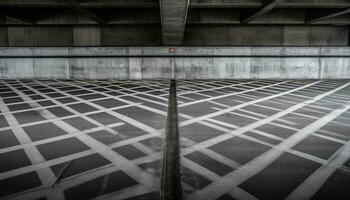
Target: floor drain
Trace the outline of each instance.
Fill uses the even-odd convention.
[[[163,166],[161,185],[161,200],[181,200],[182,198],[181,174],[180,169],[180,152],[179,137],[178,116],[177,105],[176,84],[176,80],[171,80],[170,86],[168,108],[168,115],[166,127],[166,137],[164,153]]]

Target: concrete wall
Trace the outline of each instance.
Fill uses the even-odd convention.
[[[184,45],[238,45],[271,46],[285,46],[289,45],[296,46],[348,46],[348,27],[324,26],[298,26],[294,25],[282,26],[268,26],[264,25],[244,26],[239,25],[233,26],[219,26],[213,25],[207,26],[201,25],[203,26],[188,26],[186,29]]]
[[[299,25],[210,25],[202,24],[198,26],[192,23],[197,22],[193,20],[186,27],[184,38],[184,43],[186,46],[197,45],[239,45],[270,46],[348,46],[349,34],[349,28],[346,26],[336,26],[314,25],[311,26]],[[97,26],[96,25],[62,26],[55,25],[45,26],[41,25],[29,26],[15,25],[17,26],[4,26],[0,27],[0,46],[4,47],[9,46],[110,46],[153,46],[162,44],[161,28],[160,24],[130,25],[119,25]]]
[[[23,47],[32,46],[109,46],[132,45],[161,45],[161,34],[160,25],[136,26],[131,25],[109,26],[105,26],[101,27],[97,26],[90,26],[86,25],[84,26],[18,26],[0,27],[0,47],[13,46],[19,46]]]
[[[144,79],[166,79],[170,78],[187,79],[329,79],[350,78],[350,47],[175,47],[133,47],[125,48],[121,47],[97,48],[69,48],[65,47],[59,48],[28,48],[9,47],[0,49],[0,75],[1,79],[29,78],[44,79],[48,78],[67,79],[133,79],[137,80]]]

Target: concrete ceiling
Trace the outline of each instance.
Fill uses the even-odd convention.
[[[350,0],[175,0],[59,0],[0,0],[0,26],[117,26],[121,25],[136,26],[147,26],[151,25],[160,27],[162,35],[162,43],[166,45],[179,45],[183,44],[185,30],[187,27],[216,26],[238,26],[285,25],[302,25],[309,26],[316,25],[339,26],[346,26],[350,25]]]

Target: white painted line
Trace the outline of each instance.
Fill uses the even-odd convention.
[[[327,180],[328,178],[350,158],[350,142],[348,142],[348,143],[336,152],[329,160],[329,161],[322,166],[318,169],[312,174],[301,184],[285,199],[288,200],[304,200],[311,199]]]
[[[344,112],[348,110],[350,106],[346,106],[345,108],[333,111],[333,112],[321,118],[315,122],[302,129],[292,136],[276,146],[278,148],[273,148],[251,161],[246,164],[237,170],[227,175],[216,182],[186,197],[186,199],[199,199],[203,200],[210,199],[214,199],[225,193],[259,172],[268,166],[280,156],[287,150],[291,148],[312,133],[316,131],[323,126],[333,120]],[[317,100],[342,89],[349,85],[350,83],[349,83],[330,91],[318,96]],[[297,107],[301,107],[298,104]]]
[[[219,111],[206,115],[192,119],[186,121],[179,124],[180,127],[188,125],[194,123],[211,118],[222,114],[236,110],[244,107],[250,105],[254,104],[270,99],[278,97],[283,95],[288,94],[295,91],[309,87],[318,83],[319,83],[319,81],[308,84],[294,89],[292,90],[281,93],[267,97],[259,99],[245,103],[235,106],[225,109]]]

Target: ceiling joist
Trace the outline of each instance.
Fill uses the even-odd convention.
[[[160,8],[162,32],[162,36],[163,44],[168,45],[180,45],[183,43],[184,33],[187,15],[190,0],[160,0]]]
[[[64,0],[66,6],[72,9],[80,14],[84,16],[86,16],[91,19],[100,24],[107,24],[107,21],[104,19],[98,16],[92,12],[85,8],[80,5],[78,1],[74,0]]]
[[[36,22],[37,21],[33,19],[28,17],[17,14],[11,13],[2,13],[1,15],[0,13],[0,18],[4,18],[6,22],[6,17],[8,17],[24,22],[30,24],[35,24]]]
[[[309,24],[319,22],[328,19],[336,17],[343,15],[350,14],[350,8],[346,8],[348,9],[344,9],[335,11],[330,11],[323,13],[319,13],[316,15],[309,14],[309,15],[305,21],[306,24]]]
[[[245,24],[248,23],[256,18],[265,14],[269,12],[275,8],[275,7],[283,2],[283,0],[265,0],[264,3],[264,4],[261,9],[260,9],[256,12],[241,20],[241,23]]]

